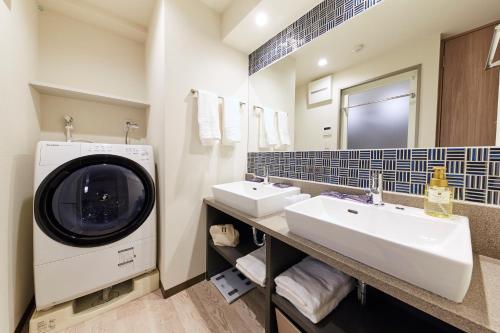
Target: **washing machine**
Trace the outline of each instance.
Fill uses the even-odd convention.
[[[155,165],[152,147],[144,145],[97,144],[70,142],[45,142],[37,144],[35,165],[33,238],[35,295],[37,310],[41,310],[117,284],[154,269],[156,265]]]

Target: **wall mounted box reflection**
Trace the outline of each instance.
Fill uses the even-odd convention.
[[[330,75],[323,78],[310,82],[308,86],[308,102],[311,106],[311,104],[316,104],[332,100],[332,76]]]

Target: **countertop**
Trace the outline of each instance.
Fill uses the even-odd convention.
[[[307,254],[325,262],[338,269],[408,304],[467,332],[500,332],[500,260],[480,255],[474,255],[474,265],[471,283],[463,303],[456,303],[387,274],[318,244],[289,232],[284,213],[276,214],[261,218],[254,218],[221,203],[217,202],[212,198],[205,198],[204,203],[240,220],[302,251]]]

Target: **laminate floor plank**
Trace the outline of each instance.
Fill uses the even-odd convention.
[[[223,333],[240,332],[251,332],[251,330],[243,319],[235,309],[241,305],[230,306],[224,299],[220,298],[219,292],[209,285],[206,285],[201,288],[192,289],[187,291],[190,297],[197,309],[203,316],[206,322],[210,322],[213,324],[210,330]]]
[[[241,318],[247,323],[247,327],[249,328],[251,333],[263,333],[265,330],[265,310],[263,305],[265,296],[256,290],[253,290],[244,296],[236,302],[242,305],[235,307],[235,311],[237,311]],[[256,321],[259,325],[255,325]]]

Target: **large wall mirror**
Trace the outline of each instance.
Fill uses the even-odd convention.
[[[252,75],[249,81],[249,152],[330,150],[341,149],[413,148],[441,146],[489,146],[500,145],[499,75],[500,53],[497,49],[500,32],[500,1],[485,0],[480,6],[475,0],[441,0],[437,1],[385,1],[306,44],[295,52]]]

